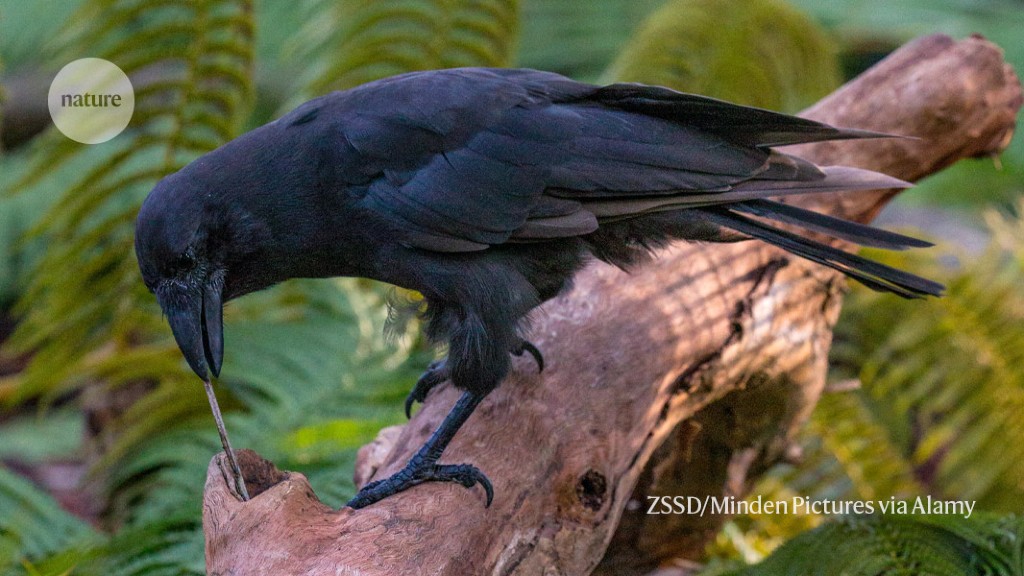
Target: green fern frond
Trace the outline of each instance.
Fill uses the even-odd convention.
[[[800,465],[779,465],[759,480],[747,500],[759,498],[769,501],[794,502],[797,497],[814,501],[876,501],[891,498],[910,498],[928,493],[916,480],[912,463],[893,441],[889,430],[877,417],[867,398],[859,390],[824,394],[801,437],[802,453]],[[785,514],[753,514],[740,516],[732,520],[736,530],[722,532],[708,548],[709,557],[722,559],[744,556],[748,561],[760,559],[794,535],[820,525],[829,516],[814,514],[802,508]]]
[[[205,574],[202,534],[198,529],[196,519],[183,515],[179,512],[140,526],[132,526],[111,537],[77,549],[65,550],[50,555],[23,561],[23,573],[53,576],[199,576]]]
[[[872,253],[870,257],[944,281],[949,288],[946,296],[936,300],[908,302],[854,287],[838,325],[831,357],[834,379],[857,377],[864,384],[860,390],[824,394],[802,436],[802,464],[780,466],[769,472],[755,487],[750,497],[789,501],[796,495],[814,500],[880,500],[932,495],[942,498],[977,501],[978,508],[1015,511],[1024,495],[1023,447],[1009,439],[1024,437],[1019,415],[1024,406],[1024,221],[992,212],[986,216],[994,239],[986,255],[963,256],[964,268],[953,269],[936,266],[934,254]],[[736,532],[721,535],[708,551],[714,557],[736,557],[740,548],[765,552],[801,529],[799,525],[814,525],[824,518],[771,515],[735,518]]]
[[[894,443],[889,429],[876,415],[878,408],[871,405],[870,399],[858,390],[826,394],[822,397],[812,416],[808,429],[809,433],[821,439],[821,449],[836,459],[849,483],[849,489],[845,491],[844,498],[856,500],[878,500],[892,497],[907,498],[926,493],[926,489],[917,482],[912,464],[899,446]]]
[[[769,501],[794,502],[796,498],[805,498],[811,501],[875,501],[891,498],[910,498],[928,493],[915,479],[912,463],[894,442],[886,425],[878,420],[867,398],[859,391],[827,393],[822,397],[801,437],[802,455],[800,464],[778,466],[759,480],[747,500],[759,498]],[[817,526],[829,518],[803,509],[784,514],[753,514],[736,517],[733,521],[737,530],[721,533],[708,549],[709,556],[717,558],[735,558],[743,548],[765,556],[794,535]],[[742,555],[751,560],[750,552]]]
[[[968,519],[946,516],[923,516],[875,515],[860,517],[846,517],[800,535],[786,543],[765,560],[757,565],[731,570],[711,569],[705,573],[720,576],[832,575],[857,576],[976,576],[980,574],[995,576],[1024,576],[1024,567],[1020,563],[1024,550],[1024,520],[1015,516],[999,517],[980,515]]]
[[[183,516],[179,513],[145,525],[132,527],[121,531],[101,548],[93,550],[94,562],[75,571],[75,576],[200,576],[206,574],[204,557],[202,553],[203,538],[195,519],[191,514]]]
[[[0,193],[0,310],[8,311],[24,288],[25,280],[31,267],[31,262],[36,261],[45,245],[40,239],[25,242],[24,235],[31,226],[32,220],[53,202],[44,194],[25,194],[15,197],[6,196]],[[16,172],[25,155],[23,151],[17,151],[0,156],[0,190],[6,190],[16,176],[11,173]]]
[[[657,8],[663,4],[664,0],[589,0],[585,2],[567,2],[563,0],[522,0],[522,23],[518,63],[526,67],[559,72],[580,80],[594,81],[626,44],[639,24]]]
[[[71,549],[80,551],[101,541],[101,536],[85,523],[64,510],[48,495],[40,491],[29,482],[0,466],[0,574],[16,573],[23,563]]]
[[[139,357],[138,351],[122,358],[141,339],[151,339],[149,328],[159,326],[159,314],[140,282],[132,242],[134,217],[141,199],[160,177],[235,136],[250,105],[253,33],[250,0],[227,0],[143,2],[132,0],[94,0],[86,3],[71,21],[64,38],[68,54],[91,54],[114,62],[135,80],[156,76],[159,81],[139,83],[135,113],[128,131],[104,146],[84,147],[50,131],[34,149],[33,169],[19,187],[43,186],[41,176],[84,154],[105,148],[106,155],[83,174],[64,173],[64,189],[48,191],[61,196],[36,226],[36,234],[46,234],[49,244],[15,310],[21,319],[17,331],[7,344],[7,354],[33,353],[33,361],[20,376],[20,399],[43,395],[54,397],[100,376],[109,376],[112,362],[123,365]],[[169,366],[174,350],[164,345],[165,360],[158,378],[183,372],[181,365]]]
[[[304,58],[313,60],[312,77],[307,84],[308,93],[316,95],[356,86],[380,78],[410,71],[468,66],[508,66],[513,58],[518,28],[519,0],[397,0],[386,2],[371,0],[320,0],[313,3],[309,22],[297,37],[302,39]]]
[[[634,38],[605,72],[602,81],[629,81],[660,85],[765,108],[793,112],[809,105],[835,88],[839,82],[839,69],[835,48],[821,28],[801,13],[781,0],[752,0],[741,4],[728,0],[671,0],[649,17]]]
[[[997,510],[1016,510],[1024,493],[1024,445],[1007,439],[1024,437],[1024,343],[1024,271],[1019,255],[1024,249],[1024,226],[1016,219],[991,216],[995,240],[986,255],[961,258],[967,263],[961,271],[933,270],[927,274],[944,278],[949,290],[942,299],[908,303],[857,290],[850,297],[838,328],[833,357],[839,367],[858,367],[865,393],[901,453],[914,468],[916,477],[935,495],[976,500],[982,508]],[[872,254],[895,265],[914,268],[906,256]],[[888,322],[888,318],[901,318],[899,323]]]

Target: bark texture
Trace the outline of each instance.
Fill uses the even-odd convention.
[[[240,453],[253,500],[242,503],[230,489],[221,454],[210,463],[203,513],[209,574],[518,575],[644,574],[697,556],[726,518],[718,516],[646,516],[646,495],[742,496],[755,476],[786,455],[794,435],[807,418],[824,387],[827,356],[845,285],[839,275],[755,241],[729,245],[677,245],[631,275],[597,262],[578,276],[575,289],[538,310],[530,338],[543,351],[548,366],[540,376],[529,357],[516,361],[516,371],[477,410],[446,451],[444,461],[474,463],[494,481],[495,503],[486,510],[482,491],[437,484],[418,487],[359,511],[330,509],[319,501],[302,474],[281,472],[253,452]],[[794,152],[819,163],[872,168],[913,182],[962,158],[996,154],[1008,144],[1021,102],[1021,86],[997,47],[979,37],[959,41],[932,35],[909,44],[805,113],[808,117],[834,124],[919,137],[809,145]],[[429,435],[457,398],[456,390],[442,385],[405,427],[387,429],[359,454],[357,484],[396,472]],[[887,190],[800,198],[799,204],[860,221],[869,221],[895,192]]]

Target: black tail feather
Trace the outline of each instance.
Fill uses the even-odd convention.
[[[931,247],[932,243],[893,232],[811,211],[791,205],[769,200],[753,200],[729,205],[732,209],[746,213],[796,225],[802,228],[853,242],[861,245],[896,250],[901,250],[912,247]]]
[[[794,254],[836,270],[855,279],[874,290],[891,292],[906,298],[919,298],[926,295],[940,296],[945,286],[917,276],[800,236],[744,216],[724,207],[711,207],[699,209],[714,223],[779,247]]]

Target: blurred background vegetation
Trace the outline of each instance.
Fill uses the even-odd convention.
[[[0,465],[0,574],[203,574],[200,496],[207,463],[219,447],[201,387],[183,364],[156,306],[138,278],[132,247],[133,213],[155,181],[204,152],[316,95],[408,70],[466,65],[523,66],[557,71],[581,80],[648,82],[795,113],[913,37],[940,31],[959,37],[978,32],[999,44],[1018,71],[1024,70],[1024,0],[463,0],[163,0],[0,0]],[[833,350],[833,385],[804,434],[802,463],[776,466],[758,485],[752,497],[858,499],[933,497],[978,501],[972,521],[946,517],[823,518],[811,514],[733,518],[706,552],[706,574],[991,574],[1024,574],[1024,456],[1024,145],[1019,137],[1000,159],[965,161],[904,194],[881,218],[891,226],[916,226],[940,246],[923,254],[872,254],[947,283],[949,296],[912,304],[852,287]],[[231,304],[226,319],[230,345],[219,387],[235,443],[256,450],[282,468],[304,472],[325,502],[338,507],[355,491],[351,481],[355,451],[383,426],[402,422],[401,400],[433,354],[412,334],[394,343],[382,337],[388,288],[357,280],[293,282]],[[132,76],[138,96],[130,130],[104,145],[80,146],[49,129],[44,94],[60,66],[84,55],[110,58]]]

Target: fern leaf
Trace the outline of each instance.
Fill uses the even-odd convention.
[[[891,497],[906,498],[923,494],[925,490],[916,480],[912,463],[893,440],[885,423],[879,422],[867,398],[858,391],[851,391],[824,395],[815,410],[808,431],[822,440],[822,448],[838,461],[850,483],[850,488],[842,497],[854,500],[878,500]]]
[[[986,255],[961,258],[968,263],[963,269],[923,268],[933,255],[872,254],[898,267],[921,270],[924,274],[944,280],[950,288],[945,298],[909,304],[854,288],[837,328],[831,359],[835,378],[857,377],[864,384],[861,390],[823,395],[804,434],[802,465],[777,467],[758,483],[750,496],[789,501],[794,496],[839,500],[879,500],[930,495],[945,499],[976,500],[979,508],[1007,511],[1017,510],[1024,495],[1024,447],[1006,439],[1024,437],[1020,416],[1024,394],[1024,264],[1024,220],[991,213],[986,217],[994,239]],[[794,518],[788,516],[736,517],[737,531],[728,537],[721,536],[710,550],[715,557],[735,557],[739,547],[767,551],[803,525],[813,525],[823,518]]]
[[[770,109],[794,112],[812,103],[835,88],[839,81],[839,69],[834,46],[816,24],[781,0],[754,0],[738,4],[729,0],[671,0],[649,17],[632,40],[605,72],[602,81],[629,81],[660,85]]]
[[[859,366],[864,391],[889,427],[901,453],[914,466],[916,476],[931,493],[944,497],[977,500],[986,510],[1016,510],[1024,493],[1024,445],[1005,439],[1024,437],[1024,424],[1018,415],[1024,410],[1024,314],[1024,261],[1014,257],[1024,251],[1024,227],[1018,219],[990,216],[995,240],[986,255],[961,258],[968,265],[961,271],[935,270],[936,275],[945,275],[949,289],[946,297],[911,306],[854,290],[838,328],[834,358],[842,366]],[[877,255],[902,266],[909,256]],[[885,318],[901,318],[899,323],[886,322]]]
[[[1020,563],[1022,542],[1019,537],[1024,529],[1024,521],[1014,516],[1001,517],[979,516],[967,520],[946,516],[922,516],[875,515],[862,517],[847,517],[802,534],[786,543],[765,560],[757,565],[731,570],[709,569],[708,574],[739,576],[814,575],[877,576],[881,574],[896,576],[974,576],[981,574],[996,576],[1018,576],[1022,574]]]
[[[83,549],[101,540],[100,536],[85,523],[64,510],[48,495],[41,492],[26,480],[0,466],[0,573],[5,573],[27,561],[47,556],[69,549]]]
[[[313,4],[313,16],[297,37],[302,39],[307,58],[314,61],[312,78],[307,82],[307,91],[313,95],[348,88],[383,77],[416,70],[471,66],[508,66],[512,60],[518,28],[518,0],[399,0],[384,2],[369,0],[322,0]]]
[[[22,320],[7,346],[7,354],[33,353],[33,361],[20,376],[20,399],[64,393],[110,369],[96,357],[112,357],[128,351],[137,340],[154,338],[139,329],[157,325],[159,314],[139,280],[132,242],[134,215],[143,196],[159,178],[235,135],[250,106],[253,32],[250,0],[226,0],[141,2],[130,0],[91,0],[73,17],[64,37],[68,53],[89,53],[115,62],[133,79],[157,74],[162,81],[144,86],[137,94],[136,113],[129,130],[107,145],[107,155],[83,174],[65,174],[65,189],[48,191],[61,197],[37,225],[36,234],[46,234],[50,242],[15,310]],[[90,150],[51,132],[33,152],[34,169],[20,185],[22,189],[42,184],[35,176],[56,169]],[[170,347],[163,347],[168,359],[175,357]],[[179,367],[165,374],[184,371]]]

